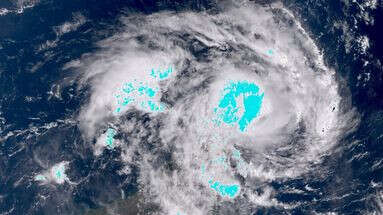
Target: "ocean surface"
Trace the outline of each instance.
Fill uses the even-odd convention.
[[[323,214],[383,214],[383,40],[383,3],[378,0],[337,1],[311,0],[196,1],[72,0],[0,0],[0,214],[14,215],[35,214],[111,214]]]

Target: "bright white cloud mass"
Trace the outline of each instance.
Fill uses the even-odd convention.
[[[118,134],[125,134],[127,139],[119,139],[117,144],[123,151],[122,159],[128,167],[135,164],[140,170],[139,180],[141,192],[148,201],[158,204],[162,214],[205,214],[217,204],[221,204],[221,212],[230,214],[230,210],[245,212],[255,206],[266,205],[290,208],[295,206],[279,203],[273,196],[273,189],[266,183],[272,179],[296,177],[309,171],[314,164],[322,162],[323,156],[338,143],[343,134],[353,128],[358,122],[353,111],[343,107],[334,70],[325,66],[320,52],[293,15],[277,3],[267,8],[248,3],[229,3],[214,15],[204,12],[163,12],[145,16],[138,15],[121,17],[123,26],[120,32],[98,44],[102,51],[85,56],[72,65],[82,74],[82,83],[91,85],[91,96],[79,115],[83,133],[90,139],[98,139],[95,154],[99,154],[100,147],[105,140],[105,133],[112,125],[118,138]],[[153,71],[165,71],[171,67],[173,72],[163,79],[153,78]],[[122,93],[122,86],[134,82],[136,94]],[[125,101],[123,97],[129,94],[135,101],[116,112],[116,108]],[[160,111],[150,111],[151,103],[164,106]],[[235,92],[228,91],[228,86],[236,86]],[[148,87],[155,90],[155,94],[148,94]],[[141,93],[140,86],[147,86]],[[133,159],[138,152],[140,159]],[[120,91],[120,102],[116,97]],[[240,123],[245,123],[246,127],[241,127]],[[144,116],[144,120],[135,116]]]

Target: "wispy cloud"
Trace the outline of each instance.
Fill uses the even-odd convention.
[[[65,34],[76,30],[82,25],[86,22],[86,18],[80,13],[75,13],[73,16],[72,20],[70,21],[65,22],[58,26],[56,26],[53,28],[57,36],[61,36]]]

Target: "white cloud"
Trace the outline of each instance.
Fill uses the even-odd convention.
[[[56,26],[53,28],[57,36],[61,36],[65,34],[76,30],[82,25],[86,22],[86,18],[81,14],[79,13],[75,13],[73,16],[72,20],[68,22],[65,22],[58,26]]]
[[[5,15],[9,13],[9,10],[5,8],[0,8],[0,16]]]
[[[206,175],[227,184],[239,184],[245,187],[237,197],[253,205],[263,205],[269,200],[272,205],[280,205],[269,190],[261,195],[253,195],[251,199],[246,199],[242,194],[249,191],[246,187],[257,186],[252,178],[264,182],[280,178],[296,177],[310,170],[310,164],[320,162],[322,156],[337,143],[341,133],[358,123],[350,120],[355,116],[342,106],[333,70],[324,65],[321,53],[291,13],[275,5],[279,9],[273,12],[269,9],[250,5],[237,4],[216,15],[190,12],[178,13],[159,13],[144,17],[139,15],[122,18],[124,25],[122,32],[99,43],[101,51],[67,65],[83,72],[82,83],[91,85],[91,97],[80,113],[79,118],[84,133],[92,139],[109,120],[121,127],[121,131],[129,136],[129,145],[120,144],[124,151],[122,159],[128,164],[139,165],[141,190],[148,199],[159,204],[165,214],[204,214],[220,199],[201,175],[201,166],[206,165]],[[213,110],[218,101],[220,91],[229,80],[247,80],[257,83],[265,94],[260,115],[243,134],[234,127],[216,127],[209,121],[214,115]],[[176,74],[168,80],[158,83],[161,95],[170,102],[168,109],[162,113],[147,113],[154,121],[144,122],[132,117],[128,119],[120,117],[136,108],[132,107],[119,114],[113,114],[116,100],[113,95],[123,83],[133,81],[148,81],[148,70],[168,67],[173,66]],[[248,175],[230,166],[226,167],[213,164],[211,160],[223,155],[229,158],[232,147],[239,148],[243,155],[243,159],[249,167]],[[171,171],[164,166],[167,161],[161,161],[161,153],[170,153],[175,170]],[[245,182],[241,182],[235,177],[236,173],[247,176]],[[277,155],[284,152],[292,153],[291,157],[284,158]],[[144,145],[146,141],[152,142],[154,149],[150,150]],[[139,160],[133,158],[135,150],[142,156]],[[153,131],[159,128],[159,138]],[[260,39],[253,34],[262,35]],[[296,24],[289,25],[290,20]]]
[[[366,54],[368,49],[369,49],[370,46],[369,39],[367,36],[361,36],[356,39],[356,40],[360,49],[360,51],[362,54]]]
[[[52,166],[47,170],[42,173],[35,176],[35,180],[38,181],[39,181],[43,184],[49,183],[62,184],[65,182],[67,182],[71,183],[68,177],[65,172],[69,163],[70,162],[64,161],[62,161]]]
[[[8,14],[9,13],[21,14],[25,11],[23,10],[34,7],[35,5],[39,3],[39,0],[17,0],[12,2],[13,5],[14,3],[15,9],[5,8],[0,8],[0,16],[3,16]]]

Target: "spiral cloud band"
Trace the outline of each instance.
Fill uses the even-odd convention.
[[[273,180],[292,178],[310,171],[313,165],[322,161],[323,155],[338,143],[344,131],[353,127],[350,123],[353,111],[340,109],[341,98],[333,69],[324,66],[321,53],[293,15],[281,5],[275,4],[268,8],[249,3],[228,3],[213,15],[206,12],[158,13],[147,16],[138,15],[122,17],[123,29],[115,35],[100,42],[101,51],[69,65],[83,72],[83,83],[89,83],[92,89],[91,97],[79,116],[84,134],[89,138],[98,139],[98,144],[104,141],[109,129],[113,129],[114,145],[122,149],[121,159],[126,163],[125,173],[129,173],[129,168],[136,165],[139,169],[140,192],[146,201],[158,205],[158,214],[209,214],[217,204],[221,214],[247,214],[253,208],[259,206],[270,206],[290,208],[297,206],[279,203],[273,196],[273,190],[267,183]]]

